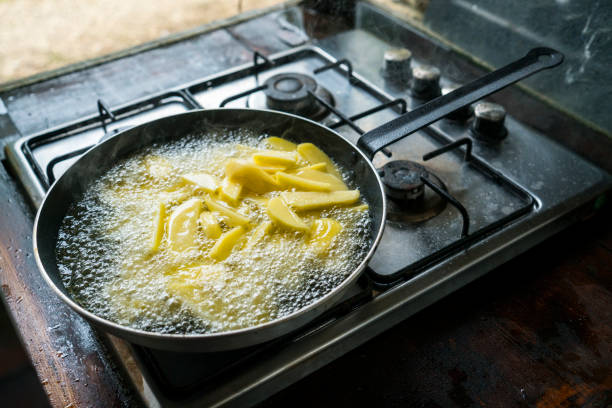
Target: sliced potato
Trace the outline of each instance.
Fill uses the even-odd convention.
[[[191,173],[182,176],[183,181],[194,185],[198,188],[210,193],[216,192],[219,186],[219,182],[216,177],[206,173]]]
[[[331,184],[325,182],[317,181],[295,175],[289,174],[282,172],[277,172],[276,177],[277,183],[282,187],[294,187],[301,190],[312,191],[330,191],[332,188]]]
[[[218,221],[212,212],[208,211],[203,211],[200,215],[199,220],[200,218],[200,223],[206,236],[211,239],[218,239],[222,232],[221,227]]]
[[[369,205],[367,204],[359,204],[361,205],[352,206],[354,207],[349,207],[350,210],[355,211],[368,211],[369,209]]]
[[[312,143],[302,143],[297,146],[297,150],[300,156],[307,162],[312,165],[320,163],[326,163],[327,171],[332,174],[341,179],[341,175],[329,157],[325,153]]]
[[[245,216],[237,212],[217,201],[210,198],[205,198],[204,200],[209,210],[219,212],[223,216],[224,216],[227,222],[231,226],[239,226],[243,225],[248,224],[250,220]]]
[[[222,234],[214,245],[209,253],[209,256],[217,261],[221,261],[225,259],[230,255],[232,250],[235,245],[245,232],[244,228],[238,226]]]
[[[169,294],[177,298],[195,312],[199,315],[211,318],[223,310],[223,302],[215,295],[218,290],[224,288],[227,271],[227,267],[222,264],[213,264],[211,265],[199,265],[180,268],[173,273],[169,278],[166,288]]]
[[[216,264],[208,265],[204,264],[184,267],[179,268],[172,273],[168,281],[172,286],[170,292],[174,295],[180,295],[184,296],[185,300],[190,300],[199,301],[202,299],[196,299],[192,289],[196,288],[203,289],[206,287],[211,288],[217,286],[223,282],[227,273],[227,266],[220,264]]]
[[[327,193],[321,192],[283,192],[280,196],[285,203],[296,210],[310,210],[323,208],[338,205],[347,205],[355,203],[359,200],[360,194],[358,190],[349,190],[345,191],[335,191]]]
[[[166,208],[165,204],[160,202],[158,205],[157,211],[154,220],[153,237],[151,250],[156,251],[159,247],[161,243],[163,237],[164,231],[164,227],[166,215]]]
[[[195,315],[209,321],[214,325],[224,327],[229,330],[243,328],[244,326],[239,317],[245,311],[255,311],[259,319],[269,320],[274,310],[274,306],[270,304],[265,304],[265,296],[263,296],[261,287],[256,286],[242,294],[238,300],[239,304],[232,303],[233,308],[228,308],[226,292],[228,283],[232,276],[231,269],[220,263],[196,265],[178,269],[168,280],[166,288],[169,294],[179,301]]]
[[[251,248],[264,238],[269,232],[272,226],[272,222],[266,221],[256,227],[250,237],[246,245],[246,248]]]
[[[278,165],[287,167],[294,166],[297,161],[297,153],[277,150],[265,150],[263,151],[257,152],[252,155],[253,160],[257,165],[264,166],[278,166]]]
[[[226,176],[222,182],[219,192],[222,199],[232,204],[233,205],[237,205],[242,191],[242,184],[232,180]]]
[[[310,232],[310,238],[308,242],[309,247],[319,254],[325,253],[331,245],[334,239],[342,230],[341,224],[336,220],[328,218],[318,219],[313,222]]]
[[[159,193],[158,198],[159,200],[164,202],[168,204],[174,205],[179,204],[191,197],[193,194],[189,189],[181,188],[177,190],[165,190]]]
[[[257,166],[268,173],[272,173],[272,174],[280,171],[284,171],[288,168],[286,166],[274,165],[259,165]]]
[[[309,230],[308,225],[298,216],[279,198],[277,197],[270,199],[267,208],[268,210],[268,214],[273,221],[282,226],[292,229],[305,232]]]
[[[307,166],[301,167],[293,170],[292,173],[297,173],[306,170],[314,170],[322,172],[326,172],[327,168],[327,164],[323,162],[318,163]]]
[[[202,206],[202,200],[197,198],[192,198],[175,208],[168,220],[168,239],[169,247],[175,251],[183,251],[195,246],[196,233],[197,227],[197,222]]]
[[[225,167],[226,175],[232,180],[240,183],[245,187],[252,191],[259,193],[270,191],[276,188],[276,183],[273,177],[255,164],[244,160],[234,159],[229,159]]]
[[[272,149],[286,151],[295,151],[297,147],[296,144],[285,139],[278,137],[269,137],[265,139],[265,143]]]
[[[305,168],[295,173],[295,175],[305,179],[323,183],[326,183],[330,185],[330,191],[348,190],[348,188],[344,182],[337,177],[331,174],[320,171],[309,169],[311,168]]]

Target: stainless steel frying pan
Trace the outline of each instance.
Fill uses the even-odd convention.
[[[150,347],[178,351],[214,351],[240,348],[268,341],[297,329],[327,310],[337,302],[348,287],[360,276],[379,243],[386,220],[385,197],[380,179],[370,160],[377,151],[452,112],[536,72],[561,64],[563,55],[546,47],[532,50],[524,57],[444,96],[440,97],[365,134],[360,139],[357,148],[337,133],[315,122],[294,115],[273,111],[245,109],[221,109],[193,111],[156,120],[121,132],[89,150],[52,185],[39,210],[35,220],[33,243],[36,260],[43,277],[59,297],[83,317],[104,330],[135,343]],[[56,260],[55,250],[59,227],[71,204],[78,201],[91,184],[122,159],[145,147],[174,140],[190,134],[200,134],[215,128],[248,128],[263,133],[279,135],[298,143],[311,142],[320,147],[341,166],[353,170],[355,183],[370,206],[371,224],[371,248],[363,260],[339,286],[309,305],[291,314],[261,325],[228,332],[205,334],[165,334],[143,331],[120,325],[91,313],[71,298],[61,280]]]

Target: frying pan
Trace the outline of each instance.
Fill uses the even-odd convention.
[[[543,69],[554,67],[562,62],[564,56],[551,48],[535,48],[524,57],[469,84],[419,107],[363,135],[359,140],[356,147],[337,133],[315,122],[290,114],[273,111],[246,109],[224,109],[198,110],[163,118],[123,131],[91,148],[51,186],[36,216],[33,240],[35,258],[44,279],[61,299],[91,323],[115,335],[144,346],[175,351],[215,351],[241,348],[271,340],[297,329],[332,307],[356,279],[361,275],[379,242],[384,228],[386,215],[383,185],[370,160],[377,151],[456,110]],[[91,184],[122,159],[145,147],[175,140],[190,134],[199,134],[215,128],[248,128],[265,134],[280,135],[297,143],[310,142],[318,146],[343,168],[352,169],[354,182],[369,205],[372,220],[370,229],[371,247],[363,260],[341,284],[309,305],[293,313],[261,325],[226,332],[205,334],[165,334],[144,331],[120,325],[91,313],[73,300],[62,283],[56,260],[55,249],[61,223],[71,204],[78,201]]]

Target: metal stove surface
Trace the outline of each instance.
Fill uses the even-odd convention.
[[[470,230],[477,231],[508,217],[518,217],[533,202],[527,193],[518,193],[502,183],[493,182],[463,159],[463,152],[448,154],[427,162],[427,166],[444,181],[448,188],[465,207],[470,215]],[[388,281],[414,269],[415,264],[423,265],[423,261],[457,241],[461,237],[462,219],[456,209],[449,206],[440,215],[424,223],[388,222],[384,236],[370,264],[374,274]],[[194,91],[195,98],[203,107],[215,107],[241,90],[253,89],[269,78],[281,72],[295,72],[314,76],[320,85],[330,90],[336,102],[335,107],[349,118],[380,104],[400,97],[415,105],[405,92],[392,96],[385,92],[374,95],[347,80],[346,73],[341,70],[328,70],[317,75],[312,74],[326,63],[325,59],[333,61],[333,57],[325,56],[320,51],[306,53],[304,57],[286,64],[280,64],[261,73],[257,81],[251,76],[208,89]],[[410,160],[423,163],[422,156],[451,141],[446,134],[438,135],[419,132],[391,146],[389,150],[393,153],[391,159],[380,152],[374,160],[376,166],[381,167],[390,160]],[[398,110],[390,108],[354,121],[362,130],[367,131],[398,116]],[[348,125],[343,125],[335,129],[355,144],[360,134]],[[252,98],[245,97],[226,104],[227,107],[246,107]],[[338,122],[338,118],[331,114],[321,122],[331,126]],[[380,49],[385,44],[374,44]]]
[[[379,153],[373,161],[379,168],[392,159],[409,160],[425,165],[440,178],[469,214],[469,234],[462,236],[463,218],[455,207],[448,205],[439,216],[418,224],[389,222],[379,249],[371,262],[369,276],[377,279],[378,291],[373,291],[367,286],[354,288],[347,302],[304,331],[264,346],[223,355],[176,355],[133,347],[117,339],[112,340],[124,363],[135,358],[142,368],[130,373],[149,406],[250,405],[283,388],[540,241],[571,222],[572,213],[611,186],[609,175],[539,134],[507,116],[508,136],[498,146],[474,142],[472,156],[467,161],[462,147],[428,160],[422,157],[454,141],[469,137],[469,123],[442,121],[391,146],[392,158]],[[353,30],[321,42],[321,48],[309,46],[270,56],[275,65],[265,62],[242,66],[144,100],[114,108],[112,114],[102,109],[99,117],[92,116],[41,134],[26,136],[9,147],[7,155],[35,205],[39,204],[51,176],[58,177],[77,156],[53,164],[53,160],[71,150],[78,151],[94,144],[107,132],[177,112],[200,107],[244,106],[254,98],[234,96],[247,90],[257,88],[273,75],[289,71],[310,75],[332,92],[338,110],[350,117],[387,102],[392,106],[346,125],[333,114],[322,121],[354,142],[359,138],[359,129],[366,131],[397,116],[402,104],[392,103],[396,98],[405,99],[409,108],[420,102],[410,97],[407,89],[389,84],[381,74],[383,53],[390,45],[363,31]],[[343,58],[353,61],[354,81],[347,80],[347,64],[338,65],[317,74],[313,72]],[[442,87],[451,85],[447,79],[441,78]],[[361,49],[373,50],[365,56]]]
[[[414,272],[429,263],[447,256],[449,251],[459,249],[501,224],[505,224],[527,212],[533,207],[533,199],[528,194],[473,160],[465,161],[462,152],[446,154],[425,163],[422,157],[453,140],[445,133],[420,132],[390,146],[391,159],[380,152],[373,162],[379,168],[390,160],[409,160],[426,165],[445,184],[447,188],[464,207],[469,215],[469,221],[465,221],[454,207],[448,206],[437,216],[422,223],[404,222],[401,217],[388,222],[382,241],[370,264],[371,273],[386,282],[400,278],[406,273]],[[42,179],[38,189],[42,198],[44,188],[63,173],[84,150],[98,142],[106,133],[198,107],[215,108],[220,106],[233,107],[248,107],[262,91],[231,100],[246,90],[258,89],[262,83],[280,73],[295,73],[308,75],[316,79],[320,86],[332,92],[335,108],[347,117],[352,117],[377,106],[397,100],[373,87],[364,79],[355,74],[349,81],[342,65],[322,72],[317,71],[334,63],[336,59],[319,49],[306,47],[275,57],[275,63],[258,69],[258,75],[252,75],[247,66],[211,86],[208,81],[187,88],[188,97],[173,94],[157,97],[151,103],[141,102],[137,106],[117,109],[116,119],[107,124],[104,119],[105,109],[100,110],[102,120],[90,119],[86,124],[74,125],[75,129],[60,129],[51,137],[48,132],[38,136],[24,138],[15,145],[15,152],[30,151],[26,158],[34,162]],[[334,114],[330,114],[321,121],[334,128],[355,144],[361,133],[354,128],[367,131],[398,116],[402,107],[397,104],[355,121],[353,126],[343,125]],[[464,222],[468,223],[471,233],[468,238],[461,235]],[[413,106],[416,102],[402,94],[397,97]],[[197,105],[189,103],[195,98]]]

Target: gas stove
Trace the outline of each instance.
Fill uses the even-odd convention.
[[[571,223],[575,213],[612,186],[610,175],[509,115],[501,104],[484,101],[458,111],[378,153],[373,160],[384,183],[388,201],[388,222],[381,242],[365,274],[332,310],[297,332],[265,344],[231,352],[184,354],[147,349],[110,336],[110,344],[147,406],[221,406],[254,404],[296,381],[432,303],[473,280]],[[89,148],[115,132],[158,118],[194,109],[226,107],[246,107],[281,110],[312,118],[335,130],[354,143],[365,132],[458,86],[455,78],[449,78],[422,56],[412,53],[409,44],[392,44],[360,29],[351,29],[320,40],[268,55],[254,51],[249,62],[120,104],[111,105],[101,97],[88,101],[97,111],[56,127],[26,135],[8,146],[5,155],[35,207],[39,206],[48,187]],[[435,42],[416,34],[419,49],[438,46]]]

